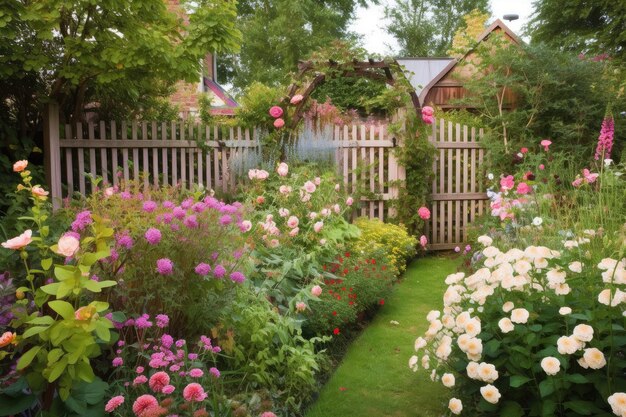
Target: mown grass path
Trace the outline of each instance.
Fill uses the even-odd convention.
[[[408,367],[408,361],[413,352],[414,340],[427,329],[426,314],[433,309],[440,309],[445,288],[444,280],[447,275],[456,271],[457,261],[444,257],[432,256],[414,261],[407,270],[372,322],[352,344],[339,367],[322,390],[318,399],[306,413],[306,417],[430,417],[441,416],[445,410],[446,388],[439,384],[432,383],[425,372],[412,373]],[[393,319],[398,325],[390,324]]]

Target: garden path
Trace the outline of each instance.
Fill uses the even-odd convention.
[[[427,329],[426,315],[430,310],[440,308],[445,285],[444,278],[455,271],[459,261],[441,256],[432,256],[416,260],[410,264],[402,279],[396,286],[373,321],[351,345],[342,362],[322,390],[318,399],[306,413],[306,417],[360,417],[379,416],[402,417],[439,417],[444,409],[445,389],[441,384],[433,384],[425,373],[412,373],[408,367],[408,361],[413,352],[414,340]],[[399,324],[390,324],[396,320]]]

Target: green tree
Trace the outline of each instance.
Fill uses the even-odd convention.
[[[607,54],[623,65],[626,61],[626,3],[622,0],[615,1],[603,0],[570,0],[566,1],[554,0],[537,0],[532,3],[536,11],[529,26],[529,30],[533,41],[544,42],[560,49],[580,53],[598,55]]]
[[[445,56],[447,51],[451,48],[454,36],[457,31],[465,27],[463,17],[475,9],[484,13],[489,13],[489,0],[396,0],[395,4],[385,8],[385,18],[390,21],[386,28],[395,38],[400,46],[399,55],[404,56]]]
[[[240,91],[255,81],[270,85],[277,85],[288,81],[289,73],[297,69],[297,63],[317,48],[327,45],[334,39],[346,39],[352,37],[346,28],[358,4],[364,6],[370,3],[376,3],[378,0],[241,0],[238,5],[238,27],[243,34],[243,41],[240,53],[236,55],[225,56],[221,61],[220,72],[225,76],[222,81],[232,82],[235,88]],[[225,74],[223,69],[231,67]]]

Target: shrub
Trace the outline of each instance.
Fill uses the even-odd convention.
[[[353,251],[357,253],[368,253],[373,251],[380,250],[385,253],[394,269],[399,273],[403,272],[406,268],[406,262],[416,254],[416,249],[417,241],[415,237],[409,235],[403,226],[384,223],[378,219],[357,218],[354,223],[361,231],[361,235],[353,246]]]
[[[129,184],[127,192],[107,188],[89,198],[86,203],[91,212],[109,216],[116,231],[116,244],[111,257],[101,263],[95,279],[110,278],[120,283],[112,292],[111,303],[115,308],[132,314],[139,313],[157,314],[162,311],[169,314],[174,335],[188,337],[207,332],[218,322],[221,311],[234,298],[234,288],[245,280],[243,265],[244,244],[242,231],[246,228],[240,203],[231,205],[221,202],[210,196],[205,197],[185,196],[175,189],[143,190]]]
[[[393,268],[388,268],[385,256],[381,253],[368,256],[363,256],[347,253],[336,257],[335,262],[322,266],[325,272],[324,289],[318,300],[312,301],[309,305],[309,310],[304,310],[304,316],[307,317],[306,327],[319,334],[337,334],[354,323],[362,313],[371,308],[384,302],[384,298],[395,278]]]

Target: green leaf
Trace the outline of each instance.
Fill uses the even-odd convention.
[[[75,367],[77,371],[77,377],[82,380],[86,382],[91,382],[95,380],[95,375],[92,368],[89,363],[80,361],[76,363]],[[95,396],[89,400],[92,401],[97,399]]]
[[[64,354],[63,350],[59,348],[55,348],[49,352],[47,356],[48,366],[50,366],[54,363],[58,361]]]
[[[52,265],[53,261],[53,259],[51,258],[46,258],[41,261],[41,265],[42,269],[46,271],[50,269]]]
[[[563,404],[565,407],[579,414],[584,415],[589,415],[593,414],[596,408],[592,402],[588,401],[578,400],[568,401]]]
[[[29,328],[23,333],[22,337],[25,339],[40,333],[48,329],[50,327],[48,326],[35,326],[30,328]]]
[[[14,397],[4,394],[0,394],[0,416],[9,416],[18,415],[22,412],[32,407],[37,399],[36,395],[30,394],[22,394],[16,397]]]
[[[48,316],[44,316],[40,317],[37,317],[28,321],[27,323],[29,324],[40,325],[52,325],[55,321],[52,317]]]
[[[109,329],[105,324],[101,322],[97,322],[96,325],[95,330],[98,337],[105,342],[109,341],[111,336],[110,333]]]
[[[48,303],[51,309],[56,312],[62,317],[67,320],[73,319],[75,312],[73,306],[69,303],[65,301],[61,300],[55,300]]]
[[[100,287],[100,288],[104,288],[111,287],[117,285],[117,282],[112,280],[106,280],[102,281],[99,281],[98,283]]]
[[[564,379],[570,382],[578,384],[585,384],[590,382],[586,377],[580,374],[576,373],[577,374],[565,374]]]
[[[61,376],[65,370],[67,366],[67,358],[64,357],[64,358],[54,364],[51,369],[47,379],[49,382],[53,382]]]
[[[520,404],[512,401],[508,401],[504,403],[502,408],[500,412],[500,417],[523,417],[525,414],[524,410]]]
[[[41,290],[47,294],[52,295],[57,295],[57,293],[61,284],[59,283],[51,283],[53,284],[48,284],[41,287],[40,288]]]
[[[56,278],[60,281],[70,280],[76,278],[77,273],[79,274],[78,269],[74,266],[56,266],[54,272]]]
[[[524,376],[516,375],[515,375],[510,378],[510,386],[516,388],[521,386],[532,380],[532,378],[529,378]]]
[[[548,377],[549,378],[543,381],[539,384],[539,388],[542,399],[543,398],[547,397],[554,392],[555,388],[555,383],[553,379],[554,378]]]
[[[17,370],[21,370],[27,367],[33,360],[37,354],[42,348],[42,346],[35,346],[21,356],[17,363]]]

